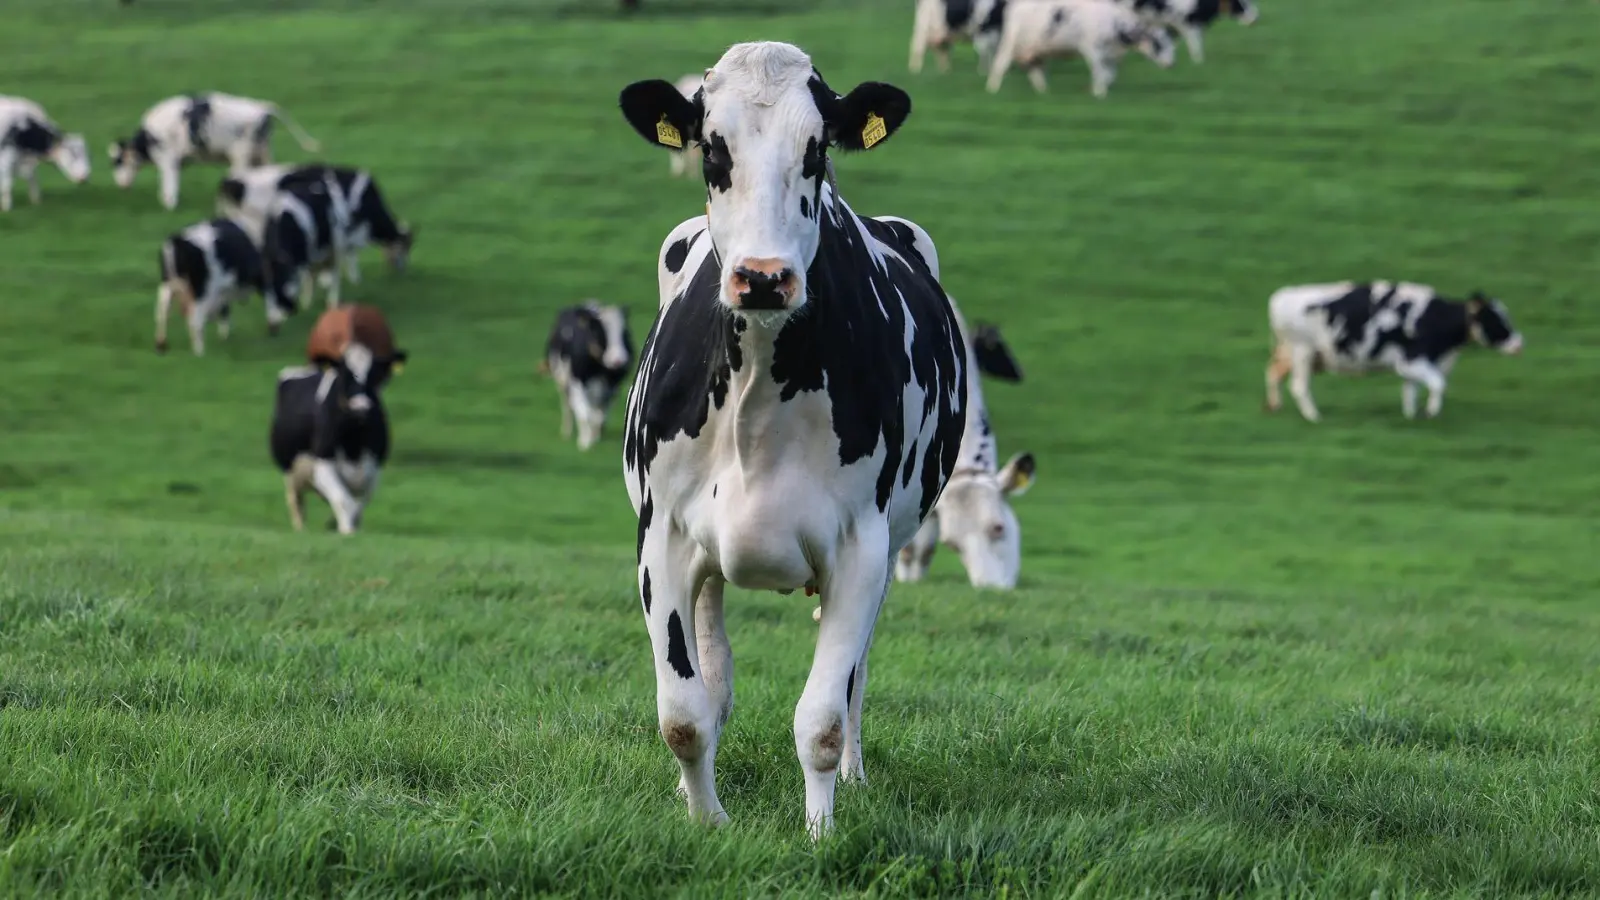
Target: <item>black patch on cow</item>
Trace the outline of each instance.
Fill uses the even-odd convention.
[[[48,154],[57,144],[61,137],[60,132],[48,123],[26,114],[14,123],[0,136],[0,147],[9,146],[15,148],[23,154],[33,156],[42,156]]]
[[[811,217],[811,209],[809,201],[807,197],[803,196],[800,199],[800,211],[803,218],[810,219]]]
[[[742,353],[738,344],[738,333],[745,325],[738,317],[729,315],[718,300],[720,273],[712,254],[707,254],[680,296],[654,321],[641,350],[639,383],[644,381],[644,369],[650,365],[649,389],[632,408],[624,443],[625,463],[630,470],[647,473],[660,443],[684,435],[692,439],[698,436],[712,407],[720,409],[726,401],[731,374],[742,367]]]
[[[1194,0],[1194,8],[1185,16],[1185,20],[1188,24],[1205,26],[1211,23],[1221,14],[1222,0]]]
[[[264,275],[260,252],[243,228],[232,219],[219,217],[209,220],[210,240],[203,240],[201,226],[194,226],[168,236],[159,255],[159,263],[163,282],[177,278],[188,282],[196,300],[204,299],[212,279],[222,274],[231,274],[236,284],[260,292],[264,286]],[[216,264],[213,269],[207,253],[208,245]],[[223,306],[219,314],[225,314],[229,307]]]
[[[724,192],[731,189],[731,171],[734,164],[725,140],[719,133],[712,132],[702,148],[702,167],[704,179],[709,188]]]
[[[1436,363],[1468,342],[1470,338],[1470,324],[1468,310],[1465,303],[1435,298],[1422,309],[1415,322],[1414,334],[1405,350],[1408,359],[1423,358]]]
[[[1171,11],[1166,0],[1134,0],[1133,9],[1137,11],[1148,11],[1154,13],[1166,13]]]
[[[311,229],[309,233],[290,208],[281,208],[268,218],[265,226],[262,253],[268,289],[285,311],[294,312],[298,307],[298,300],[291,300],[286,293],[291,284],[299,280],[300,274],[306,267],[323,263],[332,257],[332,232],[335,225],[333,196],[327,183],[321,180],[302,184],[282,186],[280,197],[287,198],[288,204],[297,204],[307,215]]]
[[[675,610],[670,613],[667,624],[668,638],[667,660],[677,674],[684,679],[693,678],[695,674],[689,659],[683,626],[678,612]]]
[[[650,614],[652,603],[651,582],[649,570],[645,568],[642,574],[641,594],[644,611],[646,615]]]
[[[1485,296],[1480,292],[1475,292],[1470,300],[1478,305],[1474,311],[1469,306],[1469,313],[1478,326],[1486,342],[1492,347],[1498,347],[1513,335],[1514,329],[1508,317]]]
[[[1048,28],[1052,30],[1063,23],[1067,17],[1067,11],[1061,8],[1056,8],[1052,15]],[[1122,35],[1119,31],[1119,37]]]
[[[353,461],[368,453],[372,454],[380,466],[386,462],[389,452],[389,430],[377,383],[360,384],[341,364],[324,370],[308,369],[305,373],[279,379],[269,441],[272,458],[281,471],[288,472],[299,455],[308,453],[317,459],[332,460],[340,456]],[[350,399],[362,393],[371,401],[371,408],[362,416],[348,409]],[[317,395],[325,377],[333,379],[331,387],[320,400]]]
[[[717,497],[719,485],[715,484],[713,486],[713,490],[712,494],[713,498]]]
[[[944,5],[945,21],[949,30],[958,31],[962,29],[974,13],[975,0],[945,0]]]
[[[1006,8],[1008,0],[995,0],[994,4],[978,28],[978,33],[988,33],[1001,31],[1004,25]]]
[[[1330,327],[1336,330],[1335,349],[1339,355],[1350,357],[1355,355],[1364,337],[1368,323],[1374,312],[1372,283],[1355,284],[1345,295],[1317,306],[1323,310]]]
[[[846,693],[847,705],[853,698],[853,691],[854,681],[856,674],[856,667],[853,666],[847,678]]]
[[[642,552],[644,541],[653,517],[653,500],[651,495],[646,491],[639,511],[638,520],[636,552],[636,561],[642,561]]]
[[[325,190],[330,183],[340,192],[349,207],[349,229],[354,230],[365,224],[372,240],[382,244],[388,244],[407,239],[408,235],[400,226],[388,205],[376,179],[369,171],[362,168],[314,163],[297,166],[284,174],[276,186],[281,190],[294,191],[298,189]],[[365,183],[360,185],[358,195],[358,184],[364,177]]]
[[[187,281],[195,298],[204,297],[210,278],[210,269],[204,251],[189,239],[182,231],[170,236],[158,255],[162,283],[176,279]]]
[[[683,238],[672,243],[668,248],[663,257],[663,263],[669,273],[678,274],[681,270],[686,260],[693,238]]]
[[[906,454],[902,469],[901,480],[902,487],[908,487],[912,479],[916,458],[917,444],[914,440],[910,449]]]
[[[212,106],[209,94],[192,94],[188,96],[189,105],[185,111],[184,116],[191,145],[196,151],[207,152],[211,149],[207,140],[206,133],[212,117]]]
[[[561,309],[546,344],[546,358],[553,361],[559,359],[567,363],[574,380],[586,385],[597,384],[604,386],[601,403],[609,402],[629,370],[633,356],[633,345],[625,322],[620,337],[627,361],[620,367],[608,367],[603,360],[608,338],[599,316],[585,305]]]

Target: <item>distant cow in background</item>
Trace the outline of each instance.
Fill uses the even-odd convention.
[[[324,272],[323,287],[331,287],[331,276],[341,274],[353,284],[360,281],[358,252],[369,244],[376,244],[382,249],[391,268],[397,272],[403,271],[408,262],[416,231],[392,213],[374,176],[366,169],[316,163],[262,165],[243,173],[224,177],[218,187],[217,205],[219,213],[239,219],[261,242],[267,219],[280,192],[300,186],[319,184],[329,189],[338,220],[343,223],[344,269],[342,273]]]
[[[592,300],[580,305],[561,310],[547,342],[545,359],[542,366],[555,380],[561,404],[561,437],[571,438],[574,418],[577,422],[579,448],[586,451],[600,438],[609,407],[628,372],[633,354],[633,346],[624,307],[604,305]]]
[[[1119,4],[1131,9],[1151,23],[1175,28],[1184,38],[1191,60],[1197,64],[1203,61],[1203,31],[1224,14],[1247,26],[1253,24],[1259,16],[1259,11],[1252,0],[1116,0]]]
[[[1447,378],[1464,346],[1473,341],[1506,354],[1520,354],[1523,342],[1502,303],[1476,291],[1465,302],[1442,298],[1431,286],[1405,282],[1344,282],[1284,287],[1269,299],[1269,319],[1276,343],[1266,374],[1266,406],[1274,412],[1281,407],[1280,382],[1290,376],[1290,390],[1304,419],[1315,422],[1321,418],[1309,391],[1310,376],[1318,370],[1349,374],[1387,367],[1403,378],[1402,410],[1407,419],[1415,416],[1418,384],[1428,387],[1427,417],[1440,414]]]
[[[1165,29],[1108,0],[1029,0],[1015,5],[1006,22],[987,83],[987,91],[997,93],[1012,63],[1025,67],[1034,89],[1045,92],[1044,62],[1051,58],[1076,54],[1083,56],[1091,72],[1091,92],[1096,98],[1104,98],[1115,79],[1122,58],[1130,48],[1136,48],[1162,68],[1171,67],[1176,52],[1171,38]]]
[[[173,300],[177,299],[187,321],[192,351],[197,357],[204,354],[204,325],[216,316],[219,337],[227,339],[230,329],[232,304],[247,297],[252,292],[262,292],[265,285],[260,251],[239,223],[227,218],[216,218],[192,225],[168,236],[161,246],[159,257],[161,278],[155,310],[155,349],[164,354],[168,348],[167,327]],[[278,321],[268,307],[269,332],[276,334]]]
[[[278,318],[311,304],[313,291],[313,275],[322,272],[330,274],[322,282],[327,285],[326,305],[330,309],[340,306],[342,273],[346,270],[348,255],[346,242],[349,232],[348,211],[341,199],[338,187],[330,175],[286,186],[275,194],[262,226],[262,255],[266,272],[266,298]]]
[[[371,306],[351,305],[324,313],[313,328],[307,347],[308,366],[284,369],[278,376],[277,394],[270,435],[270,454],[284,475],[286,499],[293,529],[304,529],[303,497],[307,489],[314,491],[332,507],[335,528],[343,535],[359,529],[365,508],[371,503],[390,448],[390,433],[380,393],[392,373],[398,372],[409,355],[396,347],[392,331],[380,311]]]
[[[84,137],[80,134],[64,133],[37,103],[19,97],[0,95],[0,211],[10,211],[13,206],[13,179],[19,173],[28,184],[30,203],[37,205],[42,199],[37,177],[37,167],[44,160],[52,161],[71,182],[85,184],[90,174],[90,162]]]
[[[913,74],[922,71],[926,51],[934,51],[940,71],[948,72],[950,68],[950,48],[956,41],[971,41],[977,50],[979,74],[987,72],[999,43],[1008,8],[1015,5],[1015,0],[917,0],[908,68]]]
[[[114,166],[114,180],[121,189],[129,188],[143,163],[153,163],[160,176],[160,197],[164,208],[174,209],[179,198],[179,168],[188,161],[226,162],[232,174],[272,162],[270,140],[274,122],[283,121],[304,151],[317,152],[320,146],[277,106],[269,102],[216,92],[207,92],[171,97],[156,104],[144,114],[139,128],[131,137],[113,143],[108,151]]]

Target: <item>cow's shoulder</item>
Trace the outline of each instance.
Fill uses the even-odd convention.
[[[282,368],[277,375],[279,384],[289,381],[316,377],[322,372],[319,366],[307,364]]]
[[[898,255],[909,262],[914,260],[924,268],[937,280],[940,276],[939,260],[936,246],[927,231],[913,221],[898,216],[877,216],[863,220],[870,234],[880,242],[893,248]]]
[[[658,295],[660,306],[664,308],[683,292],[689,281],[710,255],[710,241],[707,231],[708,221],[706,216],[702,215],[687,219],[671,230],[662,243],[658,256]]]

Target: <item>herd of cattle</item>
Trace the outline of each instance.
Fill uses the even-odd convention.
[[[1031,485],[1036,461],[1024,452],[1001,465],[978,374],[1018,381],[1022,370],[993,326],[970,327],[941,283],[940,255],[928,233],[906,218],[857,215],[840,193],[830,154],[875,151],[899,131],[913,109],[905,90],[873,80],[836,93],[801,48],[757,41],[733,45],[702,76],[632,82],[618,97],[622,117],[647,143],[674,152],[677,173],[696,161],[706,186],[704,211],[670,230],[658,252],[658,308],[625,403],[624,477],[637,520],[637,586],[656,664],[659,730],[680,765],[679,789],[697,820],[726,821],[715,787],[714,757],[732,705],[732,658],[723,620],[724,586],[818,595],[816,656],[793,720],[811,834],[831,828],[837,780],[864,780],[860,720],[872,634],[891,581],[922,578],[936,545],[954,548],[974,585],[1011,588],[1020,567],[1020,532],[1008,500]],[[310,488],[328,500],[340,533],[357,529],[388,453],[388,429],[378,391],[406,358],[377,309],[340,304],[340,280],[358,281],[355,252],[373,242],[401,269],[415,234],[391,214],[371,173],[355,168],[273,164],[267,142],[274,121],[287,122],[304,146],[314,143],[272,104],[217,93],[170,98],[150,109],[134,136],[111,147],[118,185],[127,187],[144,161],[162,172],[161,202],[177,205],[177,167],[187,160],[227,160],[231,170],[218,189],[219,216],[170,236],[161,246],[156,346],[165,348],[165,318],[174,299],[187,311],[193,352],[203,353],[203,327],[213,317],[226,337],[229,306],[251,291],[264,296],[270,330],[311,298],[313,275],[322,280],[329,305],[307,342],[307,365],[280,372],[271,441],[294,527],[303,527],[302,495]],[[1319,417],[1308,388],[1312,372],[1390,368],[1404,378],[1403,411],[1415,415],[1417,385],[1428,387],[1427,415],[1440,413],[1446,378],[1459,352],[1472,340],[1513,354],[1523,345],[1500,302],[1478,293],[1460,302],[1407,282],[1345,282],[1284,287],[1267,304],[1275,344],[1266,374],[1268,407],[1277,408],[1284,377],[1306,420]],[[974,39],[996,73],[1015,62],[1037,73],[1056,33],[1090,58],[1099,94],[1109,82],[1107,60],[1117,46],[1157,46],[1166,23],[1178,27],[1199,59],[1199,28],[1225,8],[1247,22],[1256,12],[1243,0],[920,0],[912,68],[926,46],[944,53],[958,34]],[[576,422],[580,447],[593,447],[634,356],[624,309],[589,301],[559,313],[542,364],[559,386],[564,437]],[[0,98],[0,166],[7,209],[13,168],[24,173],[37,203],[34,167],[49,158],[76,182],[89,177],[83,138],[63,133],[34,103]]]

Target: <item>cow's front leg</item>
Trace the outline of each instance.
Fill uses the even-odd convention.
[[[39,205],[42,201],[42,195],[38,179],[38,160],[29,158],[22,161],[18,168],[19,172],[27,183],[29,200],[32,205]]]
[[[1037,92],[1042,94],[1047,92],[1047,82],[1045,76],[1043,62],[1036,61],[1028,67],[1027,76],[1031,84]]]
[[[362,526],[365,509],[371,505],[377,491],[381,470],[374,456],[370,453],[363,453],[360,464],[363,478],[363,486],[356,496],[357,503],[353,520],[354,527],[358,529]]]
[[[352,534],[356,527],[356,520],[360,510],[359,505],[340,476],[335,461],[327,459],[315,459],[312,468],[312,484],[321,495],[329,504],[334,514],[337,530],[342,534]]]
[[[716,730],[718,743],[731,713],[733,701],[733,658],[725,627],[723,605],[725,582],[717,575],[706,579],[699,592],[695,608],[695,619],[700,671],[713,705],[717,709]],[[678,789],[680,796],[688,797],[687,780],[681,776]]]
[[[1315,363],[1315,349],[1309,346],[1297,345],[1290,351],[1290,393],[1295,400],[1303,418],[1311,422],[1317,422],[1321,417],[1310,393],[1310,379]]]
[[[594,423],[594,412],[587,392],[582,382],[572,381],[568,388],[568,402],[577,425],[577,443],[580,450],[589,450],[598,439]]]
[[[847,739],[841,764],[839,776],[842,781],[865,785],[867,778],[864,767],[861,732],[861,713],[867,681],[867,658],[870,653],[871,637],[869,633],[867,644],[847,684],[848,720]]]
[[[351,284],[359,284],[361,277],[358,252],[350,252],[345,255],[345,276]]]
[[[1268,411],[1275,412],[1281,408],[1281,393],[1280,386],[1283,379],[1289,375],[1292,370],[1291,351],[1289,345],[1280,342],[1275,347],[1265,373],[1265,406]]]
[[[1428,393],[1425,409],[1426,415],[1430,418],[1438,416],[1441,411],[1446,385],[1446,378],[1431,361],[1426,359],[1415,359],[1401,362],[1395,366],[1395,371],[1407,381],[1404,389],[1410,390],[1410,411],[1405,410],[1406,398],[1403,393],[1403,410],[1409,418],[1414,416],[1415,404],[1415,385],[1419,383],[1427,387]]]
[[[231,316],[232,298],[226,298],[219,306],[217,312],[217,321],[216,330],[220,339],[227,340],[231,333]]]
[[[1409,379],[1404,379],[1402,383],[1402,411],[1405,418],[1414,420],[1416,413],[1417,389],[1417,383]]]
[[[896,581],[913,582],[920,581],[926,574],[937,547],[940,531],[936,513],[930,513],[911,541],[898,554],[895,570]]]
[[[212,313],[212,301],[208,301],[192,303],[187,312],[187,321],[192,351],[195,356],[204,356],[204,325]]]
[[[167,210],[175,210],[179,197],[179,189],[180,175],[178,162],[164,159],[156,161],[160,185],[160,201]]]
[[[1091,73],[1091,92],[1094,97],[1102,99],[1108,95],[1109,88],[1116,79],[1117,69],[1116,65],[1102,55],[1097,53],[1085,54]]]
[[[282,325],[287,319],[288,314],[283,307],[269,299],[264,305],[269,337],[278,335]]]
[[[850,706],[855,700],[853,683],[870,641],[872,630],[888,586],[890,557],[887,521],[875,520],[860,525],[854,542],[841,543],[832,569],[824,574],[821,585],[822,606],[814,662],[795,714],[796,749],[805,776],[807,829],[815,840],[832,829],[836,780],[847,744],[855,738],[850,733]]]
[[[13,174],[18,158],[16,151],[10,148],[0,148],[0,211],[9,212],[13,206]]]
[[[1198,26],[1188,23],[1183,23],[1176,26],[1183,38],[1192,61],[1197,64],[1203,63],[1203,44],[1202,31]]]
[[[717,826],[729,820],[716,795],[714,762],[720,731],[721,711],[705,680],[704,664],[698,650],[695,596],[706,576],[699,573],[704,559],[697,546],[662,515],[644,525],[637,572],[638,584],[655,663],[659,733],[681,766],[679,788],[684,793],[692,819]],[[731,668],[724,670],[731,689]]]

